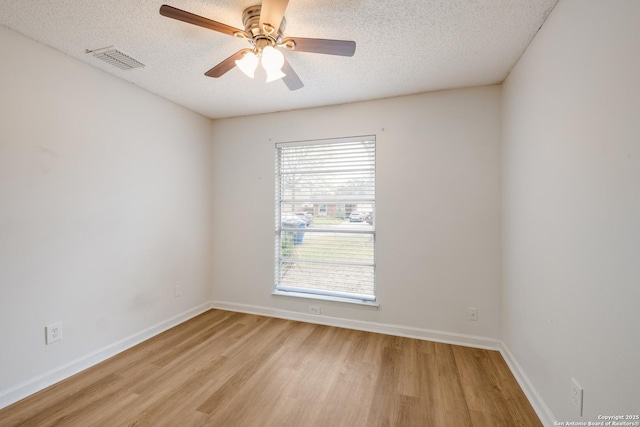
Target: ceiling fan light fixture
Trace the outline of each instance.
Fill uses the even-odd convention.
[[[255,78],[255,71],[257,67],[259,60],[257,56],[256,56],[254,52],[248,52],[239,60],[235,61],[236,65],[247,77],[251,78]]]
[[[267,73],[267,77],[266,81],[270,82],[281,79],[287,75],[281,71],[284,64],[284,56],[281,51],[271,46],[266,46],[262,52],[262,57],[261,62],[262,66]]]
[[[284,64],[284,55],[278,50],[271,46],[266,46],[262,52],[262,58],[261,62],[263,67],[267,72],[272,71],[280,71]]]
[[[273,70],[266,70],[267,74],[266,83],[278,80],[286,76],[286,74],[279,69],[275,69]]]

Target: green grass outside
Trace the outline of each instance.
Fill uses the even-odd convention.
[[[314,216],[313,221],[314,225],[333,225],[340,224],[344,222],[344,219],[327,216]]]
[[[374,252],[373,239],[373,235],[363,234],[321,233],[306,232],[301,245],[295,245],[291,254],[292,258],[327,261],[352,261],[368,263],[373,263]]]

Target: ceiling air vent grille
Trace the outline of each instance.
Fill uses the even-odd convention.
[[[144,67],[144,64],[121,52],[109,46],[110,47],[92,50],[86,50],[86,53],[92,53],[94,57],[123,70],[131,70],[129,69]]]

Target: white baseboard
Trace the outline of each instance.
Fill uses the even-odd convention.
[[[529,379],[522,368],[508,348],[505,343],[501,343],[500,352],[524,393],[544,426],[550,427],[555,425],[555,418],[550,410]]]
[[[52,385],[101,362],[146,340],[210,309],[212,304],[207,302],[170,318],[122,340],[104,347],[46,372],[9,389],[0,391],[0,409],[10,405],[26,397]]]
[[[24,398],[101,362],[212,308],[279,318],[397,336],[420,339],[449,344],[499,351],[543,424],[547,426],[553,426],[555,418],[552,413],[506,345],[501,341],[490,338],[397,325],[323,316],[259,306],[219,301],[215,301],[202,304],[159,323],[131,336],[69,362],[9,389],[0,391],[0,410]]]
[[[268,307],[251,305],[220,301],[213,301],[210,307],[219,309],[293,320],[338,327],[397,336],[420,339],[449,344],[492,350],[501,350],[502,344],[499,340],[477,336],[461,334],[390,324],[315,315],[305,313],[276,309]]]

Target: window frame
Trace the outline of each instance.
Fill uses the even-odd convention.
[[[328,205],[333,204],[345,206],[345,203],[361,202],[371,205],[371,212],[375,219],[376,205],[376,177],[377,139],[375,134],[360,136],[275,143],[275,247],[274,278],[275,286],[272,294],[277,295],[360,304],[369,306],[378,307],[376,288],[376,223],[374,219],[370,230],[342,230],[338,232],[352,235],[359,234],[366,234],[372,236],[372,262],[366,266],[372,269],[371,275],[372,295],[349,292],[336,291],[322,288],[288,286],[280,283],[283,260],[282,255],[282,240],[283,232],[295,232],[295,229],[282,226],[282,207],[286,202],[283,196],[284,190],[283,177],[286,173],[282,172],[282,148],[352,143],[366,143],[373,147],[372,171],[373,191],[373,197],[366,197],[360,198],[354,196],[342,202],[336,199],[322,198],[315,200],[319,207],[324,206],[326,215]],[[322,233],[336,233],[335,229],[314,228],[313,232]],[[361,263],[354,262],[343,264],[350,266],[365,266]],[[294,262],[289,259],[285,259],[285,262]],[[296,203],[292,199],[289,203]]]

